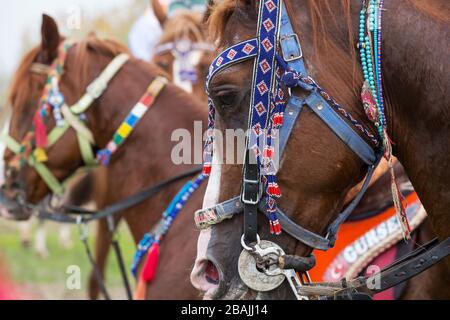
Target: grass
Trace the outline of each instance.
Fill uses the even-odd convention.
[[[27,248],[23,247],[20,240],[17,223],[9,221],[0,220],[0,260],[5,263],[12,281],[17,284],[20,288],[24,288],[25,294],[34,298],[48,298],[52,299],[67,298],[86,298],[87,282],[92,268],[89,262],[83,246],[79,239],[77,226],[73,226],[71,232],[73,247],[68,250],[61,245],[58,235],[58,224],[46,222],[47,236],[47,246],[50,255],[46,258],[41,258],[33,248],[33,243]],[[106,274],[106,286],[114,298],[124,298],[124,291],[119,268],[114,255],[111,249],[108,259]],[[135,245],[126,227],[122,225],[119,229],[120,244],[127,269],[129,269],[135,249]],[[65,272],[70,265],[77,265],[81,271],[81,280],[82,286],[80,290],[67,290],[66,281],[69,275]],[[89,241],[93,252],[95,225],[89,225]],[[129,273],[130,282],[134,283]],[[32,229],[36,229],[36,223]]]

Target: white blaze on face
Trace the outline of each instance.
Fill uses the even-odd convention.
[[[200,232],[197,245],[197,255],[194,267],[191,273],[191,282],[196,289],[205,293],[204,298],[208,300],[208,294],[215,290],[217,286],[206,281],[203,276],[204,268],[204,262],[207,261],[207,250],[211,235],[211,229],[209,228]],[[212,168],[203,202],[203,209],[212,207],[218,203],[220,190],[221,170],[221,166],[217,160],[216,162],[216,156],[219,152],[214,152],[212,164],[213,162]]]
[[[175,56],[173,67],[173,80],[175,84],[183,89],[189,93],[193,93],[193,87],[192,82],[186,79],[182,79],[180,74],[182,70],[189,70],[196,71],[196,67],[199,63],[201,59],[202,52],[198,50],[190,51],[185,58]]]

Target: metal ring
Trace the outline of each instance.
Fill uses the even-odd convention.
[[[243,234],[241,238],[241,244],[244,249],[248,251],[254,251],[254,247],[248,246],[245,242],[245,234]],[[259,235],[257,233],[256,238],[257,236],[257,243],[255,244],[259,244],[261,240],[260,239]]]

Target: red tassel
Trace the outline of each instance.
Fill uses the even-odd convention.
[[[141,273],[141,277],[145,282],[149,282],[152,281],[155,275],[157,267],[160,249],[159,245],[158,243],[154,243],[150,248],[147,255],[146,260]]]
[[[280,235],[281,233],[281,225],[280,225],[278,220],[277,219],[274,223],[274,228],[273,228],[276,235]]]
[[[133,300],[144,300],[146,299],[147,289],[147,283],[141,278],[140,277],[134,294]]]
[[[273,125],[276,126],[281,126],[283,122],[283,113],[281,112],[279,113],[275,113],[273,117]]]
[[[281,191],[279,185],[276,183],[269,183],[267,190],[268,195],[275,197],[281,197]]]
[[[264,157],[272,159],[273,157],[274,150],[273,147],[269,147],[267,145],[264,149],[263,154]]]
[[[281,225],[280,225],[278,220],[274,220],[276,221],[270,221],[269,228],[270,226],[270,232],[271,234],[280,235],[281,233]]]
[[[35,140],[36,147],[43,148],[47,147],[48,139],[46,129],[46,127],[41,116],[37,113],[34,117],[33,121],[35,134],[34,138]]]
[[[203,174],[208,176],[209,174],[210,176],[211,170],[211,164],[204,164],[203,169]]]

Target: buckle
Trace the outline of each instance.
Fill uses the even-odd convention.
[[[283,59],[287,62],[289,62],[300,59],[304,56],[303,55],[299,39],[297,34],[293,33],[293,34],[284,35],[280,38],[281,50]],[[294,42],[295,40],[295,47],[294,47],[289,43],[291,42],[285,42],[283,41],[288,41],[292,38]],[[285,48],[286,50],[291,52],[285,52]],[[283,44],[284,42],[285,46]]]
[[[260,182],[259,180],[247,179],[243,178],[243,184],[241,196],[241,202],[245,204],[255,205],[258,204],[261,199],[261,191]],[[250,200],[245,197],[248,196],[247,191],[247,186],[249,185],[257,185],[258,191],[257,189],[256,199],[252,199],[250,195]]]

